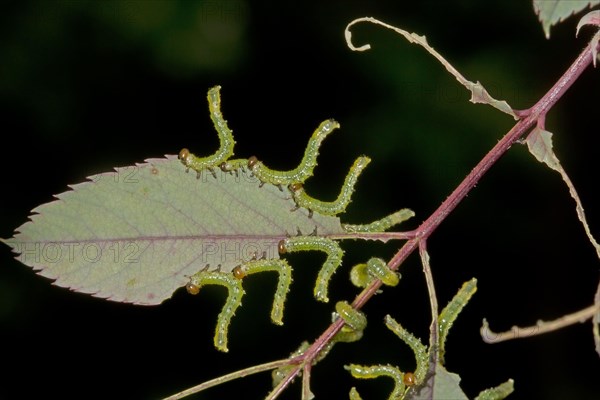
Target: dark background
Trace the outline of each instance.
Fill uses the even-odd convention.
[[[494,97],[506,99],[514,108],[529,108],[557,80],[587,42],[590,32],[574,37],[576,19],[553,29],[551,41],[545,39],[530,2],[426,1],[408,6],[396,1],[269,2],[215,1],[52,1],[4,2],[0,20],[0,117],[3,142],[0,237],[9,237],[27,218],[31,209],[90,175],[189,148],[199,154],[210,154],[218,145],[207,111],[206,90],[216,84],[222,85],[223,114],[236,134],[238,156],[257,155],[275,168],[288,169],[299,161],[307,139],[320,121],[334,116],[343,128],[326,140],[310,190],[323,199],[333,198],[355,156],[365,153],[373,159],[343,220],[356,223],[373,220],[402,207],[411,207],[418,216],[404,228],[412,229],[425,219],[515,122],[488,106],[470,104],[468,95],[427,52],[385,29],[364,24],[353,28],[355,44],[372,43],[372,51],[357,54],[346,47],[342,30],[352,19],[370,15],[422,35],[469,79],[482,81]],[[319,304],[311,297],[313,283],[323,256],[319,253],[288,257],[296,270],[283,327],[275,327],[267,318],[276,280],[267,273],[247,281],[244,304],[231,324],[228,355],[211,347],[216,317],[224,301],[224,290],[211,287],[195,298],[180,291],[158,308],[113,303],[57,287],[13,259],[7,246],[0,253],[0,398],[160,398],[211,378],[252,365],[284,357],[303,341],[316,338],[328,324],[333,304]],[[444,305],[466,279],[479,278],[479,290],[453,327],[447,347],[447,369],[460,374],[468,397],[511,378],[516,379],[514,399],[600,398],[598,380],[600,364],[589,322],[539,337],[488,345],[480,341],[479,328],[485,316],[495,331],[550,320],[592,304],[598,280],[598,261],[576,218],[573,203],[559,176],[536,162],[523,146],[514,146],[430,239],[429,246],[440,304]],[[402,268],[401,285],[374,298],[365,309],[370,321],[364,340],[355,344],[341,344],[313,370],[312,388],[318,399],[344,399],[355,384],[365,399],[384,399],[392,388],[389,380],[354,381],[341,366],[350,363],[393,363],[409,371],[415,366],[411,352],[379,322],[388,313],[425,341],[429,322],[427,294],[418,259],[413,255]],[[555,149],[581,194],[593,232],[600,233],[600,198],[597,188],[599,71],[589,69],[557,105],[547,119],[547,128],[555,133]],[[344,266],[331,283],[331,300],[352,299],[355,293],[346,277],[349,266],[375,255],[389,258],[399,245],[347,242]],[[207,391],[194,399],[261,398],[270,390],[270,376],[262,374]],[[299,399],[298,382],[282,398]]]

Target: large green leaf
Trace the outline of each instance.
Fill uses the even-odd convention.
[[[35,208],[31,220],[18,228],[14,238],[2,241],[13,248],[19,261],[34,268],[42,275],[55,280],[56,285],[115,301],[149,305],[157,304],[170,297],[174,291],[188,282],[190,276],[207,266],[211,270],[231,271],[235,266],[254,257],[279,258],[277,247],[279,241],[289,235],[318,233],[322,235],[343,233],[339,218],[315,215],[310,218],[306,209],[291,211],[295,204],[289,193],[269,184],[259,187],[259,181],[246,173],[230,174],[215,170],[216,178],[207,171],[198,180],[195,172],[186,173],[185,168],[173,155],[164,159],[152,159],[137,165],[90,177],[90,181],[72,186],[72,190],[57,195],[57,200]]]

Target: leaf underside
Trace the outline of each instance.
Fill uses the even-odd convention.
[[[216,178],[206,170],[198,180],[195,172],[186,173],[185,168],[173,154],[161,159],[149,159],[144,163],[89,177],[90,181],[71,186],[71,190],[54,196],[58,199],[35,208],[30,220],[18,228],[14,238],[1,241],[11,246],[19,261],[34,268],[41,275],[55,280],[56,285],[114,301],[150,305],[158,304],[171,296],[175,290],[189,283],[189,276],[204,269],[228,272],[238,265],[255,257],[279,258],[277,246],[280,239],[298,234],[308,235],[316,231],[320,236],[343,233],[339,218],[315,214],[310,219],[306,209],[292,210],[295,204],[289,193],[269,184],[259,187],[259,181],[241,169],[237,175],[215,170]]]

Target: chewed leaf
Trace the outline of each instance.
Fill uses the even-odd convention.
[[[536,127],[527,137],[526,141],[529,150],[536,158],[540,162],[544,163],[551,168],[558,171],[560,168],[560,164],[558,159],[553,152],[552,133],[550,132]]]
[[[443,65],[449,73],[455,77],[457,81],[471,92],[471,97],[470,101],[473,103],[479,103],[488,104],[497,109],[512,116],[516,119],[519,119],[509,104],[505,101],[494,99],[479,82],[474,83],[468,80],[461,74],[445,59],[434,49],[428,44],[425,36],[421,36],[417,34],[408,32],[399,28],[390,25],[371,17],[357,18],[351,22],[346,26],[345,33],[346,42],[350,49],[354,51],[364,51],[370,49],[370,45],[368,44],[358,47],[354,46],[352,42],[352,35],[349,29],[355,24],[361,22],[369,22],[392,30],[401,35],[411,43],[417,44],[423,47]]]
[[[216,170],[216,178],[204,173],[201,179],[196,179],[196,174],[188,173],[175,155],[161,159],[150,159],[145,163],[90,177],[91,181],[71,186],[72,190],[57,195],[57,200],[35,208],[31,220],[19,227],[13,239],[1,240],[12,247],[18,260],[32,267],[42,275],[55,280],[56,285],[115,301],[149,305],[157,304],[170,297],[176,289],[186,285],[192,275],[205,268],[227,272],[243,262],[258,257],[279,258],[278,241],[299,231],[307,235],[315,231],[322,235],[343,233],[339,218],[317,215],[309,219],[307,210],[289,211],[295,206],[291,195],[268,183],[259,188],[259,180],[240,171],[237,175]]]
[[[413,391],[409,391],[406,397],[407,400],[440,400],[444,399],[463,400],[468,400],[467,396],[463,392],[459,384],[461,379],[457,374],[448,372],[442,365],[438,363],[431,366],[426,379],[422,386],[420,386]]]
[[[589,241],[595,248],[598,256],[600,259],[600,246],[593,236],[590,230],[581,201],[572,182],[560,163],[553,150],[552,137],[552,133],[536,126],[526,138],[529,151],[535,156],[537,160],[545,164],[552,169],[559,172],[569,191],[576,204],[576,212],[579,219],[583,226]]]
[[[600,0],[533,0],[534,8],[539,20],[542,24],[547,39],[550,39],[550,28],[574,14],[579,12],[586,8],[600,4]]]

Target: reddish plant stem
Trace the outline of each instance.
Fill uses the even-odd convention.
[[[391,269],[397,270],[404,261],[418,248],[421,241],[426,240],[476,185],[484,174],[489,170],[510,147],[524,136],[539,120],[544,118],[547,113],[572,85],[592,62],[591,46],[588,45],[580,54],[568,69],[555,84],[533,107],[518,114],[521,119],[504,136],[484,157],[440,206],[437,210],[414,231],[415,236],[407,241],[394,256],[388,264]],[[323,348],[332,340],[345,323],[339,318],[333,322],[302,356],[304,365],[314,362]],[[376,281],[358,295],[352,305],[359,310],[377,291],[381,285],[381,281]],[[301,368],[296,368],[285,381],[290,382]]]

